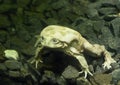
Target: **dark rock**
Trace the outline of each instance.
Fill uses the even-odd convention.
[[[29,33],[25,28],[25,25],[24,25],[20,24],[22,25],[17,26],[17,34],[20,39],[26,42],[28,42],[31,38],[31,37]],[[24,37],[23,38],[23,36],[24,36]]]
[[[101,67],[97,65],[95,69],[95,73],[102,73],[103,71],[103,69]]]
[[[10,19],[14,25],[14,26],[17,30],[19,27],[19,26],[23,25],[23,18],[24,20],[23,15],[23,8],[19,7],[16,9],[16,14],[12,13],[9,15],[11,19]]]
[[[120,54],[119,50],[118,50],[116,55],[114,57],[115,61],[120,65]]]
[[[0,27],[3,28],[1,27],[5,28],[3,27],[9,27],[11,23],[9,22],[11,21],[9,21],[7,16],[3,15],[0,14]],[[0,6],[1,6],[1,5],[0,4]]]
[[[72,26],[78,28],[76,27],[83,23],[85,23],[87,19],[82,17],[78,17],[78,19],[77,17],[75,21],[74,19],[74,23],[73,21]],[[77,30],[77,29],[76,28],[76,30]]]
[[[30,34],[29,33],[26,29],[26,25],[22,24],[25,22],[23,22],[24,20],[23,15],[24,17],[23,12],[23,8],[19,7],[18,6],[16,13],[16,15],[12,14],[10,15],[11,19],[12,23],[13,22],[16,29],[16,33],[18,37],[22,40],[26,42],[30,40],[31,38]],[[24,34],[24,38],[23,36]]]
[[[94,2],[96,3],[90,3],[88,6],[89,9],[97,9],[98,10],[101,6],[101,2],[99,1]]]
[[[27,6],[30,2],[30,0],[17,0],[17,5],[20,7],[27,7]]]
[[[20,70],[21,76],[25,77],[26,76],[30,75],[30,71],[31,73],[32,71],[25,62],[21,67]]]
[[[91,85],[91,84],[87,79],[83,77],[79,77],[78,79],[77,77],[76,84],[77,85]]]
[[[75,26],[78,32],[80,32],[83,37],[86,38],[88,41],[92,43],[98,43],[99,41],[98,37],[100,33],[99,32],[94,32],[102,29],[100,27],[105,24],[104,23],[99,21],[91,21],[91,20],[87,20],[88,19],[84,20],[83,22],[76,26]],[[101,25],[100,24],[97,24],[98,22],[101,23]],[[99,25],[100,25],[100,26]],[[98,29],[97,29],[98,28]],[[100,29],[99,28],[100,28]],[[97,36],[96,36],[97,35]]]
[[[4,60],[6,60],[4,56],[5,47],[0,43],[0,63],[4,62]]]
[[[19,71],[9,71],[8,74],[10,77],[16,77],[14,78],[18,77],[21,77],[21,75]]]
[[[52,1],[51,3],[53,3],[51,5],[53,9],[56,9],[65,8],[65,5],[66,7],[69,3],[67,1],[63,0],[59,0],[55,2]]]
[[[117,9],[120,10],[120,1],[118,0],[117,0],[118,2],[116,4]]]
[[[112,26],[111,30],[113,31],[113,35],[116,37],[119,37],[120,39],[120,18],[116,18],[110,22]],[[119,39],[118,38],[118,40],[119,40]]]
[[[109,41],[108,44],[109,42],[109,47],[113,49],[118,50],[120,42],[120,38],[114,37],[116,38],[111,38],[111,40],[109,40]],[[110,38],[109,38],[109,39],[110,39]]]
[[[0,71],[2,71],[2,72],[7,70],[6,66],[2,63],[0,63]]]
[[[58,84],[59,85],[66,85],[67,83],[63,76],[61,76],[56,79],[56,80]]]
[[[89,8],[87,11],[87,15],[89,19],[96,20],[100,19],[99,18],[99,15],[97,10],[94,8]]]
[[[34,51],[36,50],[33,48],[34,47],[34,42],[36,41],[34,39],[31,39],[31,41],[29,41],[28,43],[23,41],[23,40],[20,39],[21,39],[15,36],[15,37],[11,37],[11,38],[9,38],[9,40],[6,42],[5,46],[9,47],[9,48],[16,49],[17,51],[22,52],[23,54],[27,55],[26,57],[29,55],[29,56],[33,56],[34,55]],[[28,49],[28,48],[30,48]],[[10,47],[9,46],[10,46]]]
[[[115,6],[118,1],[119,0],[108,0],[110,1],[106,0],[101,0],[101,2],[102,6],[107,7],[111,7]]]
[[[117,13],[117,9],[113,7],[103,7],[105,8],[101,8],[97,11],[101,14],[104,15],[112,14],[116,14]]]
[[[7,39],[8,35],[6,31],[4,31],[0,30],[0,41],[1,43],[5,43]]]
[[[120,81],[118,81],[117,85],[120,85]]]
[[[117,17],[119,17],[115,14],[109,14],[111,15],[107,15],[103,16],[103,19],[106,21],[111,21]]]
[[[112,85],[110,83],[112,79],[112,75],[111,74],[107,74],[97,73],[99,74],[95,74],[92,79],[92,76],[90,79],[91,84],[94,85]]]
[[[115,69],[112,73],[112,83],[117,84],[120,79],[120,75],[119,77],[120,73],[120,69]]]
[[[12,10],[13,10],[17,8],[17,5],[13,4],[12,5],[8,4],[1,4],[0,7],[0,13],[4,13],[9,11]]]
[[[0,82],[1,80],[0,84],[3,85],[22,85],[21,81],[20,83],[18,83],[15,82],[9,78],[4,76],[0,76]]]
[[[119,66],[120,64],[120,59],[118,62]]]
[[[67,66],[69,67],[65,68],[64,72],[62,74],[63,77],[67,79],[77,78],[79,75],[78,69],[77,71],[73,66]]]
[[[25,28],[29,33],[33,34],[34,37],[35,33],[37,34],[41,33],[40,32],[46,25],[42,22],[44,22],[43,16],[44,17],[41,13],[38,13],[30,11],[25,11],[24,14],[25,19],[24,17],[24,23],[26,27]],[[34,28],[34,30],[30,30],[33,29]]]
[[[4,0],[0,0],[0,4],[2,1]]]
[[[120,30],[119,27],[120,27],[119,23],[120,23],[120,18],[116,18],[110,22],[112,27],[108,29],[106,29],[106,32],[104,28],[103,35],[102,36],[104,36],[103,40],[107,40],[108,43],[110,48],[114,49],[119,50],[120,39],[119,38],[120,38],[120,32],[119,31]],[[108,30],[108,31],[107,31]],[[108,33],[107,32],[108,32]],[[105,33],[105,34],[104,34]]]
[[[55,74],[51,71],[46,71],[48,70],[44,71],[44,73],[41,80],[40,79],[40,83],[45,84],[43,83],[55,84],[56,82]]]
[[[16,31],[17,31],[15,27],[8,27],[7,30],[10,36],[16,36]]]
[[[30,56],[34,56],[35,52],[35,48],[31,46],[25,46],[25,49],[21,49],[21,53],[26,56],[27,59],[27,55],[29,57]],[[28,48],[30,49],[27,49]]]
[[[5,65],[8,69],[13,70],[19,70],[21,68],[22,64],[22,63],[15,60],[7,60],[6,62],[5,60]]]
[[[3,3],[6,4],[13,4],[15,2],[11,0],[3,0]]]
[[[55,24],[53,25],[58,24],[58,21],[57,20],[52,18],[48,18],[46,22],[48,25]]]
[[[116,6],[119,11],[120,9],[120,1],[118,0],[113,0],[113,2],[115,6],[115,8]]]
[[[115,69],[120,68],[120,67],[119,63],[112,63],[111,65],[113,69]]]
[[[99,0],[88,0],[91,2],[97,2]]]
[[[101,43],[106,46],[106,49],[109,45],[110,44],[114,41],[114,38],[109,28],[108,27],[105,27],[101,28],[101,33],[102,33],[100,37],[99,36],[100,42]],[[114,43],[113,42],[113,44],[114,44]]]
[[[94,69],[93,65],[89,65],[89,68],[90,72],[94,73]]]
[[[101,28],[104,28],[105,26],[105,21],[103,20],[96,20],[98,21],[93,21],[93,30],[95,33],[98,38],[101,34]]]
[[[48,6],[48,2],[46,2],[44,3],[38,4],[35,8],[36,11],[42,13],[46,10],[50,10],[52,8]],[[37,0],[37,1],[38,1],[39,0]],[[46,5],[46,6],[45,7],[45,5]]]

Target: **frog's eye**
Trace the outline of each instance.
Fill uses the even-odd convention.
[[[44,37],[42,35],[40,38],[41,43],[44,39]]]
[[[53,43],[58,44],[59,42],[59,40],[55,38],[53,38],[52,41]]]

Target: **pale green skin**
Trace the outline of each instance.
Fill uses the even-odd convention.
[[[6,58],[11,59],[19,60],[17,59],[19,59],[19,55],[17,51],[15,50],[10,49],[6,49],[4,52]]]
[[[107,51],[103,45],[102,46],[97,44],[90,44],[86,39],[82,37],[80,33],[67,27],[55,25],[51,25],[49,26],[48,26],[42,30],[42,31],[38,37],[38,38],[35,45],[36,49],[36,51],[34,59],[32,62],[33,64],[35,61],[36,65],[36,69],[37,67],[38,62],[42,62],[42,61],[38,56],[39,53],[40,55],[41,49],[43,49],[45,47],[52,48],[50,49],[55,48],[65,53],[74,57],[78,60],[82,67],[82,72],[80,72],[80,73],[84,72],[85,74],[85,78],[87,77],[87,73],[91,75],[92,76],[93,74],[89,71],[87,62],[83,55],[81,55],[85,50],[88,54],[93,56],[94,57],[104,55],[105,61],[103,64],[104,69],[106,66],[108,69],[111,68],[110,64],[116,62],[111,56],[109,52]]]

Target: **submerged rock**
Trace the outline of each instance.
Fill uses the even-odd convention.
[[[8,35],[8,33],[6,31],[0,30],[0,41],[1,43],[5,43],[7,39]]]
[[[58,77],[56,81],[57,81],[58,85],[66,85],[67,83],[67,82],[63,76],[59,76],[61,77]]]
[[[116,14],[117,13],[117,9],[114,7],[104,7],[106,8],[101,8],[98,10],[100,14],[105,15],[112,14]]]
[[[48,70],[44,71],[44,76],[43,74],[41,81],[40,79],[40,83],[45,84],[45,83],[52,84],[52,85],[56,84],[56,79],[55,74],[51,71],[46,71]]]
[[[21,73],[18,71],[9,71],[8,74],[10,77],[17,77],[15,78],[19,77],[17,78],[21,77]]]
[[[94,75],[93,78],[91,76],[90,80],[91,84],[94,85],[112,85],[110,84],[112,79],[112,75],[110,74],[106,74],[98,73]]]
[[[3,64],[5,63],[0,63],[0,73],[3,72],[7,71],[7,69],[5,65]]]
[[[11,23],[10,22],[8,18],[9,17],[1,14],[0,15],[0,28],[4,28],[9,27]],[[1,6],[1,5],[0,4],[0,6]]]
[[[114,36],[120,38],[120,17],[116,18],[110,22],[112,27],[111,29]]]
[[[78,78],[77,77],[76,84],[77,85],[91,85],[91,84],[86,78],[82,77]]]
[[[22,63],[15,60],[7,60],[6,62],[5,60],[5,65],[8,69],[13,70],[19,70],[21,68],[22,64]]]
[[[120,84],[119,71],[120,63],[120,59],[119,55],[120,51],[120,19],[119,15],[120,5],[120,0],[82,0],[84,1],[76,0],[15,0],[0,0],[0,80],[0,84],[3,85],[39,85],[43,84],[44,85],[48,84],[57,85],[90,85],[89,81],[90,81],[92,85],[101,85],[105,84],[107,85],[111,85],[110,82],[112,79],[112,84]],[[96,64],[92,64],[91,68],[94,75],[93,77],[88,76],[86,80],[85,78],[79,77],[79,71],[75,68],[69,64],[68,63],[68,67],[64,66],[67,64],[59,63],[59,61],[60,61],[58,57],[59,56],[62,61],[61,56],[63,56],[64,55],[59,55],[56,53],[58,60],[58,61],[53,58],[48,59],[46,56],[51,56],[48,54],[42,59],[46,62],[52,62],[56,61],[55,65],[58,65],[59,69],[56,69],[59,70],[63,72],[58,74],[52,63],[53,67],[51,71],[41,67],[40,71],[37,70],[39,69],[33,68],[31,64],[26,62],[28,58],[33,57],[35,52],[34,45],[35,38],[32,38],[37,34],[39,34],[42,29],[47,25],[51,25],[50,24],[64,25],[65,26],[72,27],[78,31],[90,42],[105,45],[106,49],[108,49],[116,59],[118,63],[113,65],[112,66],[114,71],[111,73],[111,70],[109,70],[111,74],[106,73],[102,73],[104,71],[101,66],[103,60],[99,61],[95,57]],[[8,48],[16,49],[21,54],[23,59],[25,59],[24,61],[22,60],[17,61],[17,60],[8,59],[4,58],[4,50]],[[88,63],[92,61],[94,59],[88,59]],[[70,63],[74,61],[75,60],[71,59]],[[118,15],[116,16],[114,18],[114,15]],[[66,58],[62,60],[64,61]],[[19,80],[19,82],[17,81],[15,80]],[[41,72],[42,69],[43,72]],[[56,73],[53,72],[55,71]]]
[[[113,84],[117,84],[118,82],[119,80],[120,82],[120,69],[117,69],[113,71],[112,74],[112,82]],[[118,85],[119,85],[119,84],[118,83]]]
[[[77,78],[79,75],[79,71],[72,66],[67,66],[69,67],[65,68],[64,72],[62,74],[63,77],[67,79]]]

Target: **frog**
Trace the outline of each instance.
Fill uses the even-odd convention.
[[[39,62],[43,63],[42,59],[40,58],[43,57],[39,54],[41,54],[41,50],[44,48],[48,48],[61,51],[62,52],[73,57],[77,59],[81,67],[82,71],[78,72],[80,73],[84,73],[84,77],[86,78],[88,74],[92,76],[93,76],[93,73],[90,72],[89,67],[89,66],[85,57],[83,54],[85,52],[89,55],[93,56],[94,57],[99,57],[104,56],[104,60],[105,60],[103,64],[102,65],[105,70],[105,68],[109,69],[111,68],[111,64],[116,62],[111,56],[110,52],[107,51],[104,45],[94,44],[91,43],[80,34],[81,33],[71,28],[65,26],[55,25],[50,25],[46,27],[40,32],[40,34],[38,36],[34,46],[36,49],[34,58],[31,62],[32,64],[35,63],[35,66],[37,69]]]

